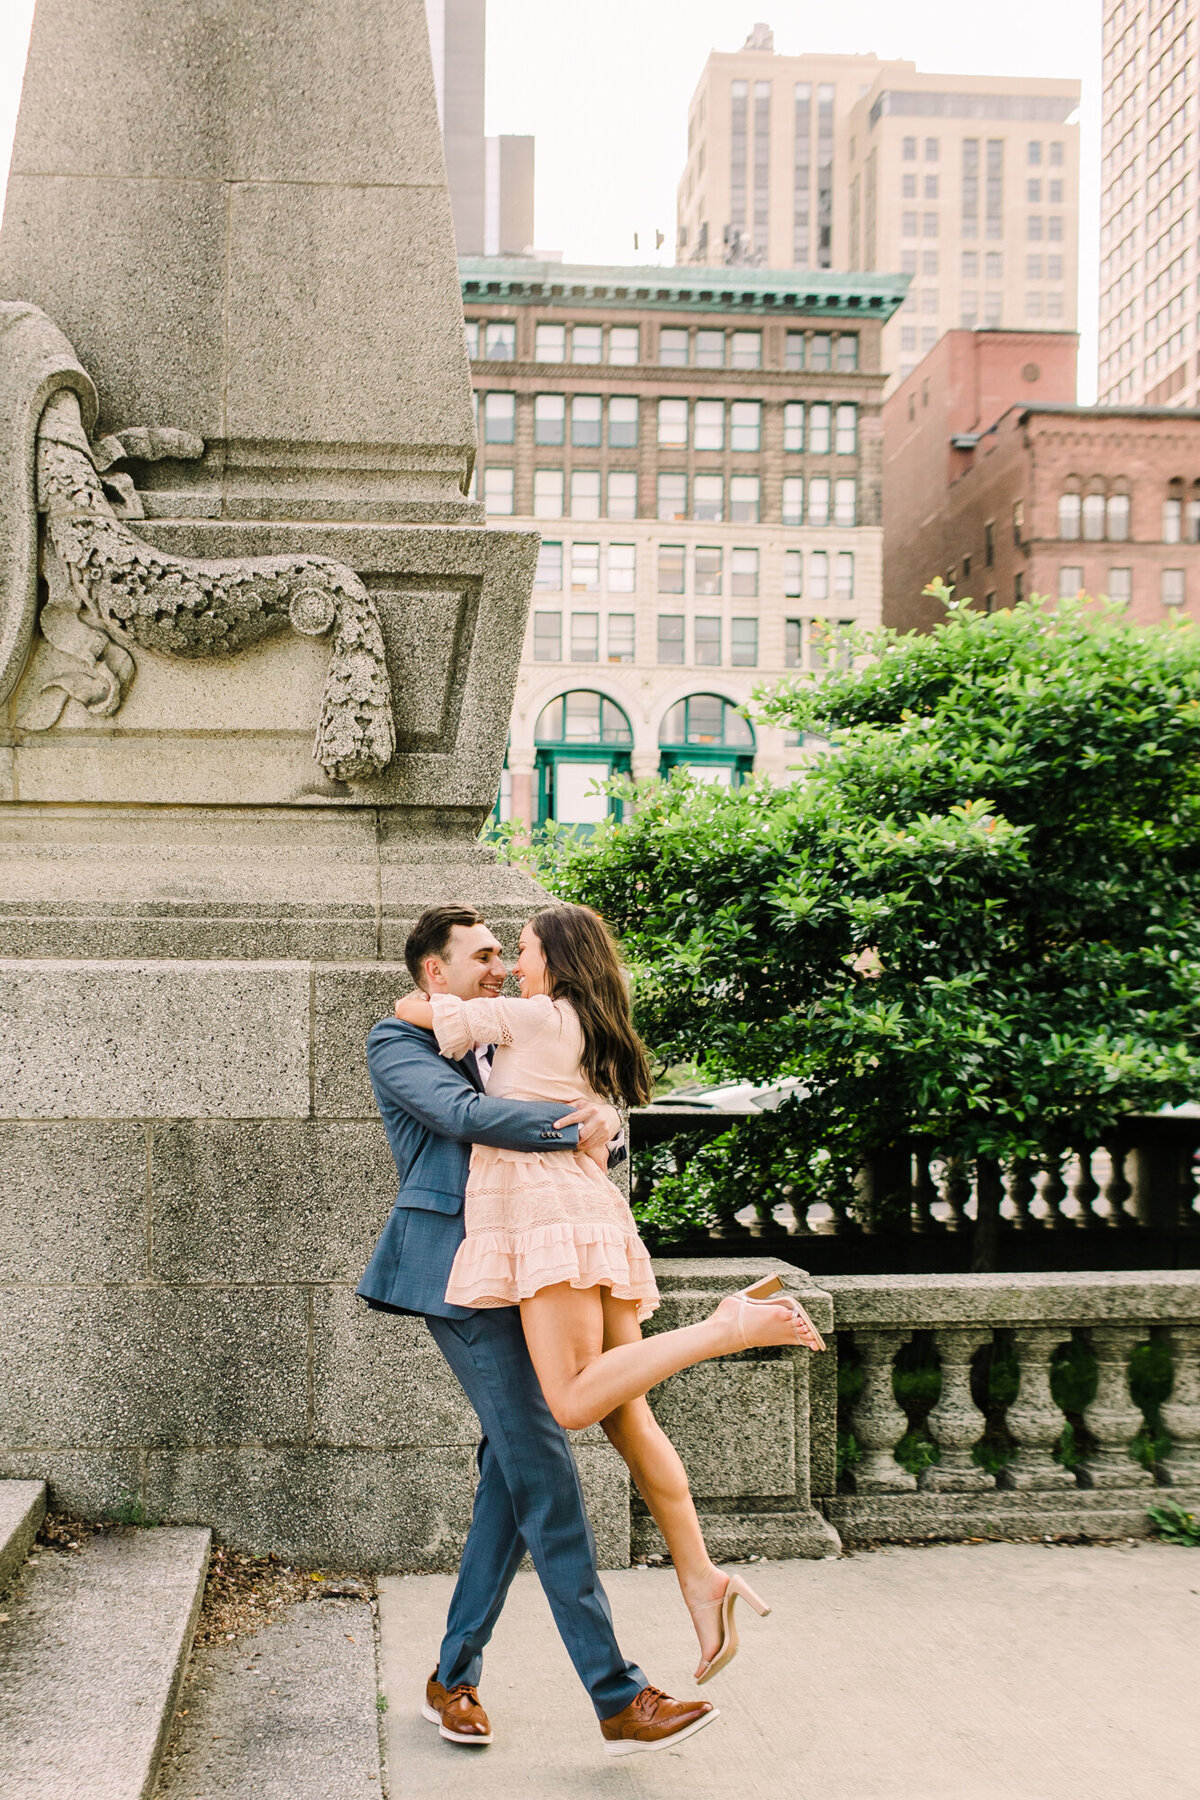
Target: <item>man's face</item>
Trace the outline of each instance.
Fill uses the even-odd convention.
[[[495,998],[500,994],[507,971],[500,954],[501,946],[487,925],[453,926],[443,957],[428,957],[424,964],[428,991],[432,993],[448,993],[465,1000],[476,998]]]

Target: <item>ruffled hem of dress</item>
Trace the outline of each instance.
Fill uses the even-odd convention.
[[[482,1231],[468,1235],[457,1252],[445,1296],[448,1303],[471,1309],[516,1304],[548,1286],[567,1283],[577,1290],[606,1285],[615,1298],[636,1301],[639,1322],[654,1314],[660,1299],[646,1247],[638,1236],[624,1231],[617,1224],[564,1222],[538,1226],[519,1232]]]

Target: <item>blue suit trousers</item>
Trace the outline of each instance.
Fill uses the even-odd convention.
[[[460,1682],[478,1685],[482,1656],[526,1547],[529,1551],[569,1656],[601,1720],[621,1712],[648,1683],[641,1670],[624,1659],[617,1644],[609,1604],[598,1575],[594,1540],[570,1443],[547,1406],[526,1347],[518,1308],[481,1309],[462,1319],[426,1315],[427,1326],[478,1415],[483,1435],[479,1450],[479,1479],[472,1519],[440,1653],[438,1679],[448,1688]]]

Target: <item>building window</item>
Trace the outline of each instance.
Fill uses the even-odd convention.
[[[1106,502],[1103,494],[1091,493],[1084,497],[1082,503],[1082,536],[1085,541],[1102,541],[1105,533]]]
[[[790,598],[798,598],[803,596],[803,552],[799,550],[788,550],[784,556],[784,596]]]
[[[856,523],[856,494],[857,484],[855,478],[838,478],[834,483],[834,524],[840,527],[853,527]]]
[[[688,332],[686,328],[671,328],[663,327],[659,334],[659,365],[664,366],[686,366],[688,361]]]
[[[571,442],[574,447],[598,448],[601,443],[602,421],[602,400],[600,396],[581,395],[573,398],[571,404]]]
[[[922,276],[933,278],[938,276],[939,270],[939,252],[926,250],[922,252],[921,265]]]
[[[802,640],[801,621],[797,618],[787,618],[785,622],[784,668],[798,668],[802,666]]]
[[[515,437],[516,397],[514,393],[495,392],[484,395],[483,412],[484,442],[488,444],[512,444]]]
[[[661,665],[681,665],[685,662],[684,616],[660,614],[657,621],[657,662]]]
[[[637,472],[632,470],[624,471],[609,471],[607,482],[607,517],[617,520],[629,520],[637,517]]]
[[[1051,254],[1046,257],[1046,279],[1053,281],[1063,279],[1063,259],[1061,255]]]
[[[917,199],[917,177],[915,173],[904,173],[902,177],[901,194],[902,199]]]
[[[600,363],[603,359],[602,327],[589,325],[577,325],[572,328],[571,351],[571,361],[576,364]]]
[[[687,478],[685,473],[659,473],[657,480],[657,517],[661,520],[681,520],[687,518]]]
[[[571,614],[570,661],[575,662],[599,662],[599,614],[594,612]]]
[[[1109,569],[1108,584],[1108,596],[1113,601],[1126,604],[1132,601],[1132,569],[1127,567],[1115,567]]]
[[[1027,161],[1030,166],[1039,166],[1042,161],[1042,142],[1037,140],[1030,140],[1027,145]]]
[[[1167,544],[1176,544],[1181,541],[1182,503],[1180,499],[1172,497],[1163,501],[1162,516],[1162,541]]]
[[[1003,295],[998,292],[987,292],[984,298],[984,323],[991,328],[999,328],[1002,321],[1002,315]]]
[[[541,662],[561,662],[562,614],[556,611],[534,611],[534,660]]]
[[[1040,319],[1042,307],[1042,297],[1039,291],[1031,291],[1026,293],[1025,302],[1025,309],[1026,317],[1032,319]]]
[[[469,320],[465,322],[465,333],[468,358],[473,361],[478,360],[480,351],[480,325],[478,321]]]
[[[1026,184],[1027,190],[1026,203],[1030,205],[1040,205],[1042,200],[1042,185],[1039,179],[1029,179]]]
[[[923,197],[926,201],[939,199],[939,192],[938,175],[925,175],[923,186]],[[934,235],[927,231],[925,235]]]
[[[761,403],[757,401],[734,401],[730,408],[730,447],[735,452],[758,452],[761,444]]]
[[[1058,536],[1060,540],[1069,541],[1079,540],[1081,533],[1081,516],[1082,504],[1080,495],[1072,493],[1066,493],[1060,496],[1058,504]]]
[[[1185,540],[1190,543],[1200,542],[1200,499],[1191,499],[1187,504],[1185,521],[1186,525],[1185,534]]]
[[[809,598],[815,601],[826,601],[829,596],[829,575],[828,571],[829,561],[828,553],[824,551],[812,551],[809,560]]]
[[[1019,500],[1013,503],[1012,516],[1013,541],[1015,546],[1020,547],[1022,543],[1023,523],[1023,501]]]
[[[636,396],[613,396],[609,401],[609,448],[627,448],[636,446],[638,441],[638,400]]]
[[[688,401],[684,399],[660,399],[658,403],[658,443],[660,447],[686,447],[688,442]]]
[[[995,558],[995,532],[994,521],[987,521],[984,528],[984,557],[985,567],[990,568],[994,566]]]
[[[1046,314],[1048,318],[1060,319],[1063,315],[1063,297],[1061,293],[1056,291],[1050,291],[1046,297]]]
[[[632,663],[635,659],[635,615],[631,613],[609,613],[607,621],[607,659],[609,663]]]
[[[940,140],[935,137],[927,137],[924,141],[924,161],[929,162],[939,161],[939,152]]]
[[[832,335],[819,333],[811,336],[809,348],[809,367],[812,372],[829,372],[832,368]]]
[[[664,717],[659,737],[660,745],[699,746],[729,746],[753,750],[754,738],[750,726],[734,705],[718,695],[698,694],[676,703]]]
[[[786,335],[785,348],[785,368],[791,372],[803,371],[805,367],[805,333],[789,331]]]
[[[640,362],[639,327],[609,327],[609,362],[614,365],[627,366],[635,366]]]
[[[696,331],[694,359],[696,367],[716,368],[723,367],[725,363],[725,334],[723,330],[704,329]]]
[[[721,621],[719,617],[699,616],[694,619],[694,660],[697,665],[719,666],[721,660]]]
[[[514,508],[514,469],[490,467],[483,472],[483,499],[486,512],[490,515],[512,515]]]
[[[923,354],[933,349],[938,341],[938,332],[936,327],[922,328],[921,335],[921,348]]]
[[[846,373],[857,372],[859,364],[859,341],[857,333],[844,333],[837,338],[837,370]]]
[[[938,237],[938,213],[926,210],[923,215],[922,222],[922,235],[925,239]]]
[[[542,469],[534,471],[534,517],[542,519],[562,518],[564,510],[564,475],[562,469]]]
[[[1026,222],[1026,231],[1027,239],[1032,242],[1041,241],[1043,237],[1043,221],[1041,215],[1028,215]]]
[[[784,477],[782,484],[782,521],[783,525],[798,526],[803,523],[804,482],[801,476]]]
[[[917,330],[915,326],[901,326],[901,350],[908,352],[916,352],[917,346]]]
[[[902,212],[901,221],[901,228],[902,236],[906,238],[915,238],[918,234],[918,213],[914,210],[907,210]]]
[[[535,330],[535,360],[539,363],[551,364],[564,362],[566,353],[566,333],[565,326],[560,324],[538,324]]]
[[[832,407],[827,403],[814,403],[809,410],[809,451],[815,455],[826,455],[831,451],[831,429]]]
[[[1053,242],[1062,242],[1064,238],[1064,221],[1061,214],[1051,214],[1047,220],[1047,240]]]
[[[937,313],[938,309],[939,294],[937,288],[926,288],[921,291],[920,298],[921,313],[925,315],[933,315]]]
[[[854,556],[853,552],[843,551],[837,553],[835,567],[835,580],[834,597],[839,600],[852,600],[854,596]]]
[[[598,593],[600,588],[600,547],[598,543],[577,543],[571,545],[571,589],[573,593]]]
[[[609,593],[634,593],[636,583],[636,557],[634,544],[613,544],[609,546],[607,557],[607,586]]]
[[[516,329],[514,321],[488,321],[485,328],[485,356],[487,360],[513,360],[515,356],[515,339]]]
[[[697,546],[695,553],[695,593],[699,596],[719,596],[722,592],[722,575],[723,553],[721,547]]]
[[[759,551],[755,548],[736,548],[731,551],[731,594],[736,597],[757,597],[759,588]]]
[[[563,547],[561,542],[552,542],[543,540],[539,548],[534,584],[536,589],[548,591],[561,591],[563,574]]]
[[[1173,606],[1182,605],[1185,601],[1185,571],[1181,568],[1176,569],[1162,569],[1161,574],[1161,597],[1163,604]]]
[[[969,292],[964,290],[960,296],[960,326],[964,329],[972,329],[976,326],[978,318],[978,292]]]
[[[840,455],[853,455],[857,453],[857,409],[855,404],[841,404],[837,407],[836,418],[836,452]]]
[[[601,516],[601,479],[599,470],[576,470],[571,471],[570,482],[570,516],[574,519],[594,520]]]
[[[1039,254],[1029,254],[1026,259],[1026,279],[1032,281],[1040,281],[1043,277],[1043,257]]]
[[[693,479],[693,515],[697,520],[709,522],[720,522],[724,515],[724,477],[719,474],[698,474]]]
[[[1064,145],[1062,141],[1052,141],[1049,146],[1049,161],[1052,166],[1063,166],[1064,160]]]
[[[725,406],[722,400],[697,400],[695,404],[694,445],[695,450],[718,451],[724,450],[725,428]]]
[[[904,161],[917,161],[917,138],[913,136],[905,136],[902,141],[902,156]]]
[[[730,481],[730,520],[736,523],[758,523],[760,507],[760,480],[757,475],[747,476],[731,476]]]
[[[1003,238],[1003,168],[1004,140],[986,140],[986,236],[990,239]]]
[[[685,590],[685,548],[681,545],[660,544],[658,548],[658,568],[657,591],[661,594],[683,594]]]
[[[565,440],[565,426],[566,404],[564,395],[540,394],[534,397],[534,442],[538,445],[562,445]]]
[[[1019,606],[1023,603],[1024,597],[1024,585],[1025,577],[1023,571],[1017,571],[1014,577],[1014,604]]]
[[[808,522],[810,526],[828,526],[830,517],[830,481],[828,477],[810,477],[808,500]]]
[[[730,364],[734,369],[757,369],[761,367],[762,335],[759,330],[733,331],[732,336]]]
[[[1083,567],[1079,565],[1063,565],[1058,570],[1058,596],[1059,600],[1073,598],[1082,591],[1084,583],[1084,574]]]
[[[789,402],[784,404],[783,415],[783,443],[785,452],[803,452],[805,445],[805,417],[803,402]]]
[[[731,622],[731,662],[734,667],[756,667],[758,660],[758,620],[754,618],[734,618]]]

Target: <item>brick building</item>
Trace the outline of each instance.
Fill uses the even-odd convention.
[[[742,270],[574,267],[516,259],[467,259],[459,264],[480,427],[475,487],[491,515],[537,528],[544,537],[513,713],[503,808],[519,819],[593,823],[607,807],[591,785],[615,770],[646,778],[683,762],[712,780],[735,783],[751,768],[780,774],[796,756],[780,731],[750,726],[738,711],[759,684],[796,667],[820,671],[835,653],[839,630],[878,621],[882,576],[880,332],[905,290],[896,278]]]
[[[1135,623],[1153,624],[1181,610],[1200,618],[1200,411],[1165,408],[1078,407],[1073,404],[1077,339],[1070,333],[950,332],[884,405],[884,622],[905,629],[926,629],[943,614],[920,590],[935,574],[990,611],[1035,593],[1066,597],[1082,590],[1126,600]]]

